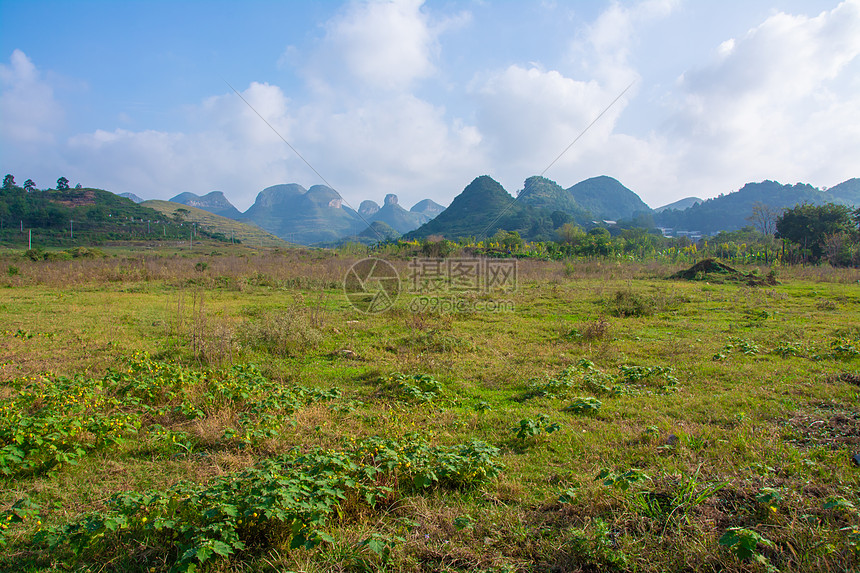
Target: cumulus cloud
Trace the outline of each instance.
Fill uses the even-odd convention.
[[[203,193],[216,189],[225,191],[231,199],[243,207],[249,206],[257,192],[266,185],[284,181],[292,169],[299,169],[296,160],[275,133],[234,93],[209,98],[188,110],[193,129],[187,133],[154,131],[104,130],[73,136],[66,143],[66,155],[78,169],[99,174],[101,186],[117,192],[131,191],[145,197],[167,198],[184,191]],[[253,82],[241,95],[283,136],[290,137],[292,126],[290,103],[279,87]]]
[[[14,145],[48,144],[54,141],[54,133],[63,118],[62,110],[55,100],[52,86],[47,82],[27,55],[17,48],[11,55],[9,64],[0,64],[0,83],[2,87],[0,94],[0,119],[5,139]]]
[[[615,132],[618,120],[637,91],[636,83],[641,77],[629,62],[630,50],[636,45],[638,28],[671,12],[677,2],[670,0],[652,0],[629,6],[613,2],[593,23],[581,29],[572,43],[566,68],[544,70],[540,64],[512,65],[503,70],[479,75],[472,84],[471,91],[476,100],[478,125],[499,176],[510,190],[519,189],[525,177],[542,171],[587,128],[588,132],[547,171],[546,176],[568,186],[584,178],[605,173],[621,178],[629,174],[628,182],[641,179],[641,171],[631,174],[631,166],[651,167],[661,153],[654,138],[639,139]],[[633,88],[616,102],[611,103],[632,84]],[[588,128],[599,115],[599,120]]]
[[[409,89],[418,81],[433,76],[437,71],[437,61],[440,50],[440,36],[446,31],[466,24],[471,19],[467,11],[449,17],[433,18],[423,6],[423,0],[401,0],[387,1],[373,0],[368,2],[351,2],[325,26],[326,34],[313,54],[309,55],[307,64],[302,71],[311,84],[320,91],[330,91],[351,84],[362,89],[400,91]],[[286,60],[296,60],[295,49],[290,47],[285,55]]]
[[[851,0],[814,17],[776,13],[741,37],[728,39],[717,48],[715,57],[709,64],[686,73],[678,80],[676,104],[678,111],[671,116],[669,134],[681,144],[685,179],[708,194],[735,189],[746,181],[781,177],[788,181],[828,181],[832,184],[856,175],[856,152],[860,147],[860,96],[856,80],[860,50],[860,2]]]

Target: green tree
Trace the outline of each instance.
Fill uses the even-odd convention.
[[[5,189],[10,189],[15,186],[15,182],[14,177],[12,174],[6,174],[3,180],[2,188]]]
[[[557,230],[558,239],[558,243],[572,245],[576,243],[578,239],[584,235],[583,229],[569,222],[564,224]]]
[[[24,190],[28,192],[32,192],[36,189],[36,185],[34,181],[31,179],[27,179],[24,184]]]
[[[524,245],[524,241],[520,235],[517,231],[512,231],[507,233],[505,237],[501,241],[502,246],[507,249],[513,251],[517,251]]]
[[[848,206],[831,203],[821,205],[801,204],[785,211],[781,216],[776,219],[776,227],[777,235],[802,249],[804,254],[813,262],[819,261],[824,253],[824,247],[828,237],[840,233],[852,233],[855,229],[855,224],[852,218],[852,212]]]
[[[68,190],[69,188],[69,181],[68,179],[64,177],[60,177],[57,181],[57,190]]]

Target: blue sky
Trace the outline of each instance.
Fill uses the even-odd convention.
[[[763,179],[830,186],[860,174],[860,2],[655,0],[608,2],[399,1],[395,2],[145,2],[1,0],[0,19],[0,170],[49,188],[61,176],[86,185],[163,200],[186,190],[200,194],[220,189],[243,211],[264,186],[294,181],[307,187],[323,182],[226,86],[228,81],[353,205],[395,192],[407,208],[425,196],[446,204],[477,175],[490,174],[514,194],[528,176],[540,173],[628,84],[633,86],[545,175],[565,187],[603,173],[617,178],[655,207],[689,195],[711,197]]]

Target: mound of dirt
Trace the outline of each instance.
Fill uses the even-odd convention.
[[[673,274],[670,278],[686,280],[702,280],[710,282],[732,282],[743,283],[753,286],[777,285],[778,283],[772,270],[765,278],[752,273],[746,274],[714,259],[710,258],[700,261],[688,269]]]

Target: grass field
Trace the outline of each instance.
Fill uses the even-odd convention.
[[[387,312],[365,315],[352,307],[343,292],[343,278],[356,258],[325,251],[241,251],[213,256],[204,249],[179,255],[134,255],[67,261],[0,259],[0,570],[171,571],[854,571],[860,561],[860,469],[851,461],[860,448],[860,270],[815,267],[778,269],[775,286],[668,279],[679,268],[633,263],[519,261],[516,291],[437,295],[461,306],[446,312],[415,311],[413,296],[405,292]],[[408,261],[393,261],[404,278]]]

